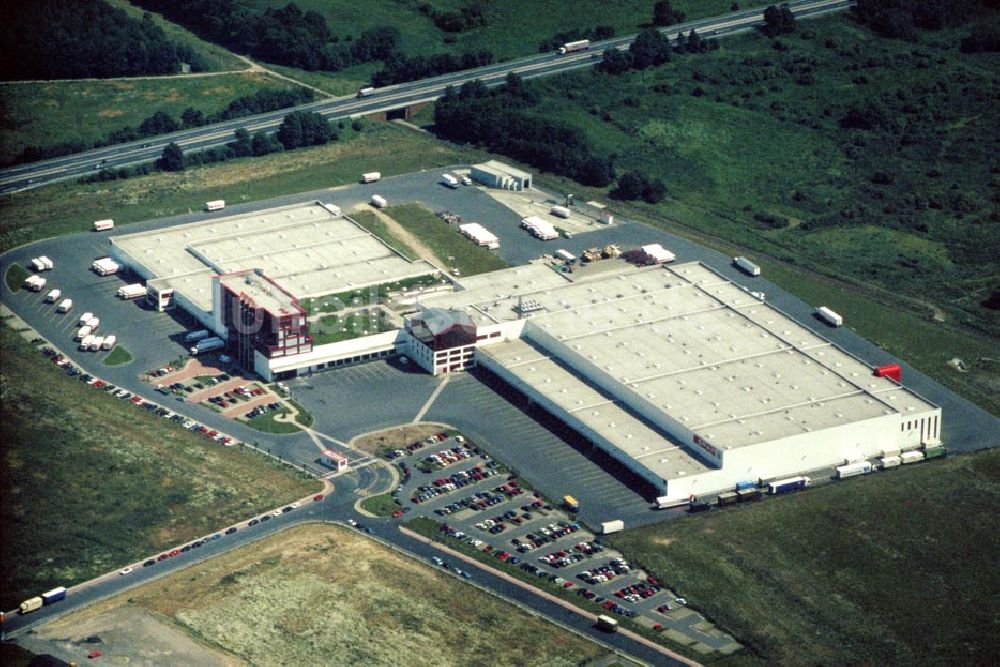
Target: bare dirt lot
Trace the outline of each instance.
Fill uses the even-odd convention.
[[[534,665],[575,665],[607,654],[601,647],[483,593],[427,565],[411,560],[339,526],[315,524],[297,527],[130,592],[39,630],[29,646],[35,651],[53,653],[77,660],[98,647],[109,661],[132,664],[238,664],[242,662],[265,665],[365,664],[370,665],[457,665],[489,663],[501,655],[503,664]],[[100,637],[100,643],[81,643],[89,637]]]
[[[411,443],[424,440],[428,436],[447,430],[440,425],[420,423],[404,425],[357,436],[350,444],[352,447],[370,454],[378,454],[382,451],[402,448]]]

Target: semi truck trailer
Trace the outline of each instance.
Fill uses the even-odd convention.
[[[41,597],[45,606],[61,600],[65,599],[68,590],[64,587],[56,587],[42,594]]]
[[[458,178],[450,174],[443,174],[441,177],[441,183],[447,187],[453,189],[457,189],[459,186],[459,182]]]
[[[218,337],[211,337],[198,341],[196,345],[195,345],[190,348],[190,352],[192,355],[196,355],[215,350],[225,348],[225,341]]]
[[[125,300],[129,300],[146,296],[147,292],[147,287],[139,283],[122,286],[117,291],[117,296]]]
[[[768,484],[768,491],[770,495],[777,495],[804,489],[811,483],[810,477],[798,476],[775,481]]]
[[[381,172],[368,172],[362,174],[361,181],[363,183],[373,183],[379,181],[381,177]]]
[[[620,520],[614,520],[603,522],[601,524],[601,534],[609,534],[624,531],[624,521],[619,519]]]
[[[370,203],[372,207],[379,208],[383,208],[387,206],[387,200],[380,195],[375,194],[371,198]]]
[[[45,298],[45,302],[50,303],[55,303],[59,298],[61,294],[61,291],[57,289],[53,289],[47,294]]]
[[[72,308],[73,303],[72,299],[67,298],[62,301],[57,307],[57,313],[68,313]]]
[[[836,467],[836,473],[838,478],[841,479],[854,476],[866,474],[872,472],[873,468],[871,463],[867,461],[862,461],[860,462],[850,463]]]
[[[206,207],[206,211],[214,211],[221,210],[225,208],[225,200],[214,200],[212,201],[206,202],[205,209]]]
[[[94,222],[94,231],[105,231],[110,230],[114,228],[114,223],[113,219],[107,219],[103,220],[99,220]]]
[[[186,334],[184,340],[188,343],[194,343],[209,337],[212,333],[208,330],[203,330],[205,329],[201,330],[190,332]]]
[[[40,609],[43,605],[43,599],[39,596],[37,596],[26,600],[19,605],[19,613],[26,614]]]
[[[565,54],[587,50],[590,45],[590,40],[584,39],[586,40],[580,40],[568,42],[558,49],[558,54]]]
[[[833,327],[840,327],[843,323],[843,317],[839,314],[825,306],[821,306],[815,310],[815,314],[822,320]]]
[[[743,256],[733,258],[733,264],[739,269],[748,275],[758,277],[761,273],[760,267]]]

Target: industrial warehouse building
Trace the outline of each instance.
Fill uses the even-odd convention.
[[[732,487],[737,481],[779,478],[939,443],[941,410],[888,378],[875,376],[863,363],[699,263],[672,267],[627,268],[573,282],[543,265],[517,267],[462,281],[465,290],[421,299],[432,313],[436,331],[451,336],[458,351],[454,356],[445,342],[430,338],[429,353],[413,357],[431,372],[448,372],[473,363],[494,373],[619,460],[648,483],[652,491],[675,501]],[[476,346],[474,359],[466,360],[468,346]],[[447,312],[459,327],[448,327]]]
[[[531,174],[496,160],[490,160],[486,162],[473,165],[471,169],[471,179],[483,185],[493,188],[519,191],[531,188]]]
[[[241,364],[270,381],[352,362],[403,353],[432,374],[461,372],[476,366],[499,377],[622,463],[647,484],[641,492],[678,500],[732,488],[737,481],[780,478],[939,443],[942,411],[887,377],[876,376],[868,366],[700,263],[636,267],[621,260],[604,260],[594,273],[567,275],[542,262],[459,279],[421,293],[417,309],[399,329],[314,346],[314,322],[301,301],[441,273],[430,263],[409,261],[327,204],[313,203],[111,238],[113,257],[147,278],[150,298],[160,308],[181,307],[224,339]],[[646,246],[641,253],[646,262],[670,262],[674,256],[660,246]]]
[[[344,294],[440,273],[439,269],[426,261],[410,261],[342,214],[337,206],[314,202],[111,238],[111,256],[146,279],[148,297],[160,311],[178,307],[227,341],[242,365],[269,380],[286,378],[301,372],[385,356],[396,351],[400,332],[391,331],[313,347],[303,299]]]

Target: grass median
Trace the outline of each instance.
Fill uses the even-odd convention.
[[[4,377],[4,396],[0,408],[4,437],[0,440],[4,461],[0,481],[8,493],[0,508],[0,584],[0,605],[9,610],[24,599],[58,585],[72,585],[220,528],[235,521],[319,490],[318,482],[244,448],[225,448],[65,375],[6,325],[0,327],[0,360]]]
[[[21,291],[23,283],[28,277],[28,272],[24,267],[17,263],[13,263],[8,269],[5,275],[5,281],[8,287],[13,292]]]
[[[103,364],[110,367],[120,366],[130,363],[134,358],[132,354],[125,348],[118,343],[113,350],[107,355],[103,361]]]

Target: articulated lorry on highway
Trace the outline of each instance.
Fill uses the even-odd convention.
[[[565,54],[587,50],[590,45],[590,40],[580,40],[568,42],[558,49],[558,54]]]
[[[839,314],[825,306],[821,306],[815,310],[815,314],[826,323],[834,327],[840,327],[843,323],[843,317]]]
[[[19,607],[19,613],[24,614],[29,613],[37,610],[44,606],[52,604],[65,598],[68,590],[64,587],[57,587],[38,596],[29,599],[21,603]]]
[[[742,271],[748,275],[756,277],[760,275],[761,271],[760,267],[743,256],[733,257],[733,264]]]

